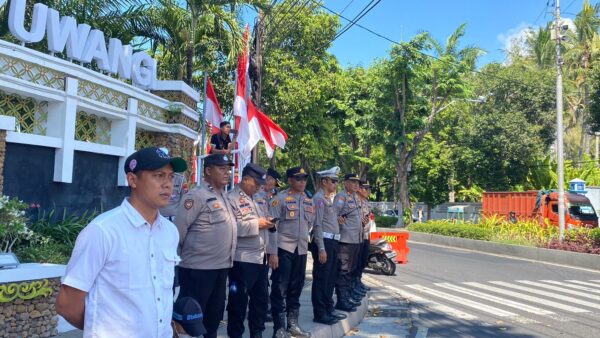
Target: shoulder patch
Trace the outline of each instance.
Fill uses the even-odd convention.
[[[192,208],[193,207],[194,201],[193,199],[186,199],[184,203],[184,206],[186,210],[188,210]]]
[[[280,202],[276,199],[273,199],[272,203],[271,201],[271,206],[274,207],[276,207],[279,203]]]

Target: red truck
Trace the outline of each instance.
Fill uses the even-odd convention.
[[[529,191],[524,192],[487,192],[483,193],[482,206],[482,211],[484,216],[498,215],[503,216],[510,220],[535,220],[543,226],[547,224],[558,226],[558,192]],[[598,218],[594,209],[589,199],[583,195],[571,193],[565,193],[565,222],[566,228],[583,227],[598,227]]]

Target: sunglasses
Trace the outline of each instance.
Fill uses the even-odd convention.
[[[333,179],[329,180],[334,184],[338,184],[339,182],[339,180]]]
[[[297,181],[307,181],[308,178],[307,177],[295,178],[296,177],[292,178]]]

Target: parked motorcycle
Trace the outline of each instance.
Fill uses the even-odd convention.
[[[395,258],[397,254],[392,248],[392,247],[385,239],[381,238],[370,242],[368,261],[368,267],[373,270],[388,276],[394,275],[396,268]]]

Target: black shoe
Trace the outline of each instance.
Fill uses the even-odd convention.
[[[340,320],[339,319],[328,314],[326,314],[322,316],[315,316],[313,320],[313,322],[319,323],[327,325],[332,325],[338,322]]]
[[[348,312],[354,312],[358,309],[357,308],[346,302],[338,302],[335,307],[336,311],[337,310]]]
[[[287,319],[287,330],[289,334],[293,337],[300,338],[310,338],[312,333],[306,331],[298,325],[299,312],[298,308],[293,310],[288,310]]]
[[[350,297],[346,299],[347,302],[353,306],[356,306],[357,307],[361,305],[361,304],[360,300],[357,300],[351,297]]]
[[[367,286],[362,282],[359,282],[360,287],[364,289],[366,291],[371,291],[371,288]]]
[[[341,320],[347,318],[347,316],[345,314],[334,311],[332,311],[328,313],[330,316],[339,319],[337,320]]]

